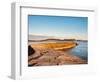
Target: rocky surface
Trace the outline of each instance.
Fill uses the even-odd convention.
[[[28,56],[28,66],[44,66],[59,65],[74,64],[85,64],[88,63],[84,60],[83,60],[80,58],[76,56],[74,56],[70,54],[60,50],[55,50],[51,48],[43,48],[39,47],[41,48],[37,47],[30,47],[33,48],[33,51],[31,51],[35,53],[30,53],[32,54]]]
[[[28,56],[29,56],[35,53],[35,51],[29,44],[28,49]]]

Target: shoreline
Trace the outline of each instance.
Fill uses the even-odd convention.
[[[69,49],[77,46],[78,44],[75,42],[65,42],[63,43],[42,43],[44,44],[40,43],[38,44],[34,44],[30,45],[33,47],[42,48],[51,48],[57,50]]]
[[[75,64],[87,64],[87,61],[84,60],[76,56],[75,56],[63,51],[64,47],[66,49],[68,49],[72,48],[78,45],[74,42],[71,42],[67,43],[67,41],[65,45],[65,43],[63,44],[64,43],[58,44],[60,43],[55,43],[49,44],[51,43],[45,44],[36,44],[30,45],[32,49],[34,49],[35,52],[29,56],[28,57],[28,64],[29,68],[31,66],[45,66],[60,65]]]

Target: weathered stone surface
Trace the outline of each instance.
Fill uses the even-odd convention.
[[[44,66],[59,65],[74,64],[84,64],[88,63],[84,60],[83,60],[78,57],[71,55],[70,54],[63,51],[53,50],[55,49],[49,48],[44,48],[46,49],[42,48],[33,47],[33,48],[35,51],[35,53],[29,56],[28,57],[28,66]]]

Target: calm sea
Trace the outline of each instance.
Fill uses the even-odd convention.
[[[77,47],[71,49],[70,52],[71,54],[79,57],[85,60],[88,60],[88,42],[86,41],[77,41],[78,45],[79,46],[75,46]]]

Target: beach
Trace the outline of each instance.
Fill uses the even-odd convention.
[[[59,43],[51,43],[37,44],[33,44],[29,45],[28,51],[29,49],[28,60],[28,66],[31,66],[29,67],[34,66],[45,66],[60,65],[75,64],[87,64],[87,61],[80,58],[71,54],[70,53],[65,51],[66,50],[73,48],[79,45],[75,42],[73,42],[69,41],[71,42]]]

